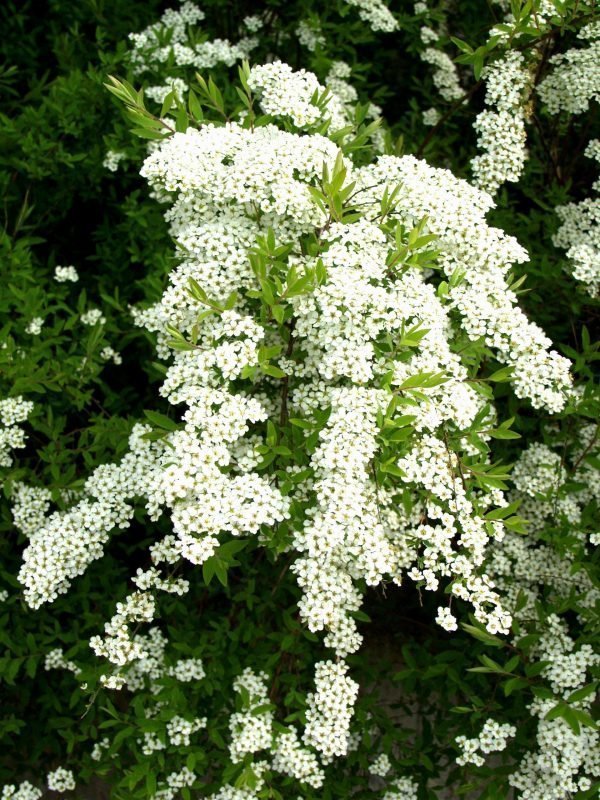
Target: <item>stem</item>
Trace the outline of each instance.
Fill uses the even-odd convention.
[[[288,411],[289,377],[287,374],[282,380],[281,396],[280,417],[279,422],[281,427],[284,427],[287,423],[289,418]],[[293,333],[296,321],[293,317],[288,325],[289,337],[285,354],[286,358],[290,358],[293,352],[294,340]]]

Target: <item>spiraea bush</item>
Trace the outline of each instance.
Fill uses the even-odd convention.
[[[0,409],[2,680],[0,797],[219,800],[373,798],[384,800],[593,798],[600,787],[600,741],[597,729],[600,457],[595,329],[600,281],[597,172],[600,21],[592,4],[571,0],[448,3],[357,0],[285,2],[67,3],[56,0],[42,18],[32,3],[3,7],[0,136],[4,222]]]

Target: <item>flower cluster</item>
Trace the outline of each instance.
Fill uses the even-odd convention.
[[[586,790],[600,773],[597,731],[586,723],[572,727],[564,717],[550,713],[568,700],[570,714],[585,714],[594,702],[596,693],[589,684],[589,674],[599,664],[599,657],[588,644],[578,644],[569,634],[566,622],[556,614],[540,615],[536,626],[532,626],[545,596],[558,602],[576,593],[580,615],[585,615],[597,605],[600,593],[588,574],[584,564],[589,560],[584,534],[577,532],[584,508],[600,499],[600,474],[597,468],[597,426],[589,424],[576,431],[576,445],[571,452],[557,439],[558,429],[551,429],[558,453],[542,443],[534,443],[522,453],[513,470],[515,489],[510,500],[522,500],[520,511],[530,522],[531,534],[527,537],[509,533],[493,550],[488,568],[526,632],[533,629],[536,643],[531,654],[545,682],[545,692],[535,698],[529,709],[532,716],[537,718],[536,748],[527,754],[509,778],[510,784],[531,800],[557,800],[571,793]],[[569,545],[560,552],[552,547],[547,531],[561,522],[565,521],[571,531]],[[581,488],[577,493],[568,493],[569,481]]]
[[[124,153],[108,149],[103,160],[103,167],[111,172],[116,172],[120,163],[127,157]],[[72,280],[72,278],[62,278],[59,280]],[[62,269],[69,269],[67,268],[59,268]]]
[[[481,732],[477,737],[470,739],[464,736],[457,737],[456,742],[463,753],[455,760],[460,765],[471,763],[477,766],[481,766],[485,763],[485,759],[480,753],[486,754],[502,751],[506,748],[508,739],[514,737],[516,733],[516,728],[508,724],[501,724],[489,718],[484,724]]]
[[[555,114],[564,111],[574,114],[580,114],[588,110],[591,102],[600,100],[600,22],[594,21],[583,27],[577,36],[580,40],[589,42],[588,47],[574,48],[564,53],[553,56],[550,60],[552,70],[538,85],[537,92],[550,113]]]
[[[134,71],[139,74],[159,67],[171,59],[177,66],[192,67],[200,70],[209,69],[221,63],[229,66],[247,57],[256,44],[256,40],[248,37],[241,39],[236,45],[225,39],[214,39],[206,41],[197,41],[197,37],[190,35],[191,29],[204,19],[204,12],[192,2],[183,2],[177,10],[169,9],[164,12],[160,20],[139,33],[132,33],[129,38],[133,45],[128,54]]]
[[[276,737],[272,752],[273,752],[272,768],[276,771],[292,777],[317,789],[323,785],[324,779],[324,773],[315,754],[301,745],[296,730],[291,728],[287,733],[279,733]]]
[[[592,297],[597,297],[600,293],[600,204],[598,196],[583,199],[579,202],[558,206],[555,211],[562,223],[553,238],[553,244],[566,251],[566,255],[569,260],[569,268],[575,279],[581,282]],[[586,149],[585,154],[600,164],[600,140],[591,140]],[[594,185],[597,195],[600,188],[600,181],[596,181]]]
[[[325,45],[326,41],[321,31],[320,26],[311,21],[301,20],[298,25],[295,31],[297,37],[300,44],[305,47],[310,51],[314,51],[319,47]]]
[[[383,796],[383,800],[417,800],[418,796],[418,785],[415,781],[408,777],[402,777],[393,781],[391,789],[388,789]]]
[[[392,32],[397,29],[398,25],[396,19],[382,0],[345,0],[346,3],[357,8],[361,19],[367,23],[373,31]]]
[[[386,753],[382,753],[374,759],[369,768],[371,774],[384,778],[390,773],[392,766],[389,757]]]
[[[106,318],[100,309],[91,308],[84,312],[81,316],[81,324],[92,327],[98,324],[103,326],[106,322]]]
[[[0,797],[1,800],[39,800],[42,796],[42,791],[27,781],[24,781],[17,786],[13,784],[3,785]]]
[[[26,421],[33,410],[33,403],[20,396],[0,400],[0,467],[10,467],[13,462],[11,450],[23,448],[26,443],[26,432],[17,424]]]
[[[60,767],[47,775],[47,782],[48,788],[52,791],[60,792],[71,791],[75,789],[76,785],[75,779],[71,770]]]
[[[320,85],[315,75],[304,70],[294,71],[288,64],[279,61],[253,67],[248,78],[248,86],[258,96],[261,107],[266,114],[278,116],[290,117],[295,125],[299,127],[311,126],[321,120],[321,111],[318,105],[312,102],[313,96],[324,93],[324,87]]]
[[[558,701],[570,695],[574,690],[582,688],[588,681],[588,671],[600,662],[600,656],[594,653],[590,645],[584,645],[575,651],[575,644],[566,632],[566,625],[554,614],[546,620],[547,632],[539,641],[538,654],[540,660],[546,662],[545,672],[557,697],[536,698],[530,706],[530,713],[538,719],[535,750],[525,755],[518,767],[509,777],[509,783],[530,800],[559,800],[565,796],[589,789],[593,780],[600,776],[600,735],[594,723],[582,725],[575,730],[561,717],[552,717],[551,713]],[[589,710],[597,695],[593,690],[571,705],[581,711]]]
[[[433,47],[426,47],[421,54],[421,59],[434,67],[433,81],[441,96],[446,102],[452,102],[461,99],[465,93],[459,82],[456,66],[448,55],[444,52]]]
[[[27,325],[25,331],[29,334],[34,336],[38,336],[40,334],[45,321],[43,317],[33,317]]]
[[[207,723],[207,718],[200,718],[189,720],[177,715],[167,722],[167,734],[170,744],[177,746],[189,746],[192,735],[199,730],[206,727]]]
[[[358,684],[347,676],[348,666],[342,662],[324,661],[317,664],[315,670],[315,691],[307,696],[306,726],[303,737],[305,743],[312,746],[322,754],[322,760],[325,764],[331,762],[334,757],[346,754],[349,746],[349,730],[353,707],[358,691]]]
[[[24,587],[25,598],[31,607],[36,608],[65,592],[74,578],[82,574],[91,562],[101,557],[105,545],[113,529],[128,527],[134,511],[127,501],[145,494],[151,473],[156,467],[156,451],[162,449],[160,444],[147,441],[142,436],[150,429],[146,426],[135,425],[129,441],[130,451],[118,465],[101,465],[86,481],[81,500],[66,512],[55,512],[41,522],[41,514],[46,512],[46,495],[34,490],[20,490],[17,495],[19,520],[25,520],[31,539],[23,554],[23,565],[18,576]]]
[[[493,195],[505,181],[517,182],[522,172],[526,156],[526,137],[524,113],[525,103],[525,94],[529,87],[530,77],[522,53],[510,50],[506,55],[486,68],[483,74],[486,84],[486,109],[477,116],[474,127],[478,135],[478,149],[482,152],[473,159],[471,164],[476,185]]]
[[[78,272],[74,266],[56,266],[54,272],[54,277],[56,281],[60,283],[67,282],[77,282],[79,278]]]
[[[241,761],[246,754],[270,749],[272,742],[273,713],[263,707],[269,703],[266,682],[268,676],[264,673],[257,674],[247,667],[242,674],[236,678],[233,687],[234,691],[244,697],[244,710],[231,715],[229,725],[231,739],[229,747],[231,758],[234,763]]]

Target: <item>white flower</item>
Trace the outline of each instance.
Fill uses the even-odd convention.
[[[47,784],[49,789],[53,791],[60,792],[71,791],[75,789],[76,785],[75,779],[72,771],[61,767],[47,774]]]
[[[104,168],[105,168],[112,172],[117,171],[119,164],[127,157],[124,153],[112,150],[108,150],[106,153],[102,163]],[[73,278],[57,278],[57,280],[77,280],[77,277]],[[69,269],[67,268],[59,268],[62,269]]]
[[[33,335],[40,335],[41,331],[44,324],[44,318],[40,317],[34,317],[28,324],[26,328],[26,333]]]
[[[97,324],[101,324],[102,325],[106,323],[106,319],[100,310],[92,308],[85,312],[81,315],[80,319],[83,324],[87,326],[93,326]]]
[[[77,282],[79,278],[77,271],[74,266],[55,266],[54,277],[57,282]]]
[[[382,0],[345,0],[347,4],[358,8],[360,18],[369,24],[372,30],[384,32],[392,32],[397,29],[398,23],[388,8]]]

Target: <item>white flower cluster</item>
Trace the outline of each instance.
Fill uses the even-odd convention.
[[[439,40],[439,34],[432,29],[428,26],[422,26],[420,30],[420,38],[422,42],[426,45],[433,44]]]
[[[501,724],[489,718],[484,724],[481,732],[477,737],[470,739],[464,736],[457,736],[456,742],[462,752],[456,759],[457,764],[463,766],[468,763],[478,766],[483,766],[485,759],[480,753],[486,754],[502,751],[506,748],[508,739],[516,736],[516,728],[508,724]]]
[[[280,61],[252,67],[247,80],[249,88],[257,95],[262,110],[267,114],[277,117],[289,118],[298,128],[309,128],[329,118],[332,133],[349,125],[352,110],[358,99],[357,91],[344,79],[350,75],[350,68],[343,62],[334,62],[326,79],[326,86],[321,85],[315,75],[305,70],[294,71],[289,65]],[[370,117],[378,116],[374,106]]]
[[[12,514],[15,527],[28,537],[44,524],[45,518],[51,504],[51,492],[43,487],[33,487],[20,482],[15,482],[12,487],[11,494]]]
[[[31,607],[36,608],[65,592],[74,578],[82,574],[90,563],[102,555],[104,546],[114,528],[128,527],[134,511],[126,501],[146,494],[152,470],[156,469],[156,453],[161,447],[160,443],[151,443],[141,437],[150,430],[148,426],[135,425],[129,440],[130,451],[119,464],[99,466],[84,484],[84,498],[67,512],[54,512],[40,525],[39,512],[31,505],[19,512],[21,519],[34,519],[38,529],[29,528],[31,539],[23,554],[23,564],[18,577],[24,587],[25,599]],[[40,502],[40,495],[34,496],[36,504]],[[0,403],[0,420],[3,408]]]
[[[391,762],[388,755],[386,753],[382,753],[374,759],[369,768],[369,772],[373,775],[384,778],[389,774],[392,768]]]
[[[243,22],[245,28],[251,33],[256,33],[264,27],[264,23],[260,16],[256,15],[252,15],[244,17]]]
[[[382,156],[375,165],[363,168],[359,183],[365,186],[365,195],[377,196],[383,186],[403,186],[402,201],[396,209],[402,221],[408,224],[427,216],[430,231],[439,237],[435,248],[441,250],[440,262],[448,278],[456,271],[465,277],[450,293],[450,298],[462,315],[462,323],[470,338],[475,340],[483,336],[489,346],[496,350],[498,359],[514,368],[513,386],[517,396],[529,398],[534,407],[545,407],[554,413],[564,407],[571,383],[568,360],[549,350],[551,342],[535,324],[531,323],[517,306],[517,297],[506,286],[505,276],[512,264],[527,261],[528,255],[515,239],[485,223],[485,215],[494,203],[489,196],[452,175],[449,171],[434,168],[410,156],[401,158]],[[368,187],[374,185],[378,187],[376,192]]]
[[[118,666],[124,666],[130,662],[145,657],[145,651],[139,639],[131,638],[129,627],[131,623],[150,622],[154,619],[155,611],[155,602],[153,596],[146,592],[135,592],[127,596],[124,602],[118,602],[115,615],[105,625],[105,639],[95,635],[90,641],[90,646],[98,656],[103,656]]]
[[[314,52],[317,48],[325,45],[326,40],[321,31],[320,25],[312,21],[301,20],[298,25],[295,31],[297,37],[300,44],[305,47],[310,51]]]
[[[516,489],[509,499],[522,501],[519,512],[529,523],[530,535],[526,537],[509,533],[500,544],[494,546],[487,567],[510,607],[515,607],[518,598],[523,605],[515,615],[525,623],[535,615],[536,603],[542,599],[543,587],[550,589],[551,595],[557,598],[568,597],[573,588],[577,591],[578,605],[583,609],[593,608],[600,597],[600,593],[583,567],[579,553],[583,539],[577,532],[583,506],[600,500],[600,472],[583,459],[569,476],[562,462],[562,457],[543,444],[534,442],[520,456],[514,467],[512,475]],[[549,524],[554,524],[562,517],[573,529],[572,541],[574,549],[559,552],[542,538],[536,537]],[[581,453],[576,449],[574,457],[587,453],[592,459],[598,456],[600,445],[594,446],[596,433],[595,426],[589,425],[578,431]],[[562,487],[570,479],[581,485],[581,490],[576,493],[565,492]]]
[[[18,785],[10,784],[3,786],[0,796],[0,800],[39,800],[42,796],[42,791],[27,781],[24,781]]]
[[[569,268],[575,279],[581,282],[592,297],[598,297],[600,293],[600,196],[600,179],[593,183],[596,195],[576,203],[571,203],[555,208],[556,213],[562,223],[553,239],[554,245],[566,251],[566,255],[569,260]],[[591,140],[586,149],[585,154],[600,164],[600,140]]]
[[[168,675],[183,683],[200,680],[205,677],[205,672],[202,660],[197,658],[191,658],[189,659],[181,659],[177,661],[175,665],[169,667],[167,671]]]
[[[45,321],[43,317],[35,317],[30,320],[26,327],[26,333],[30,334],[35,336],[40,334]]]
[[[324,773],[316,756],[309,750],[300,744],[297,732],[290,728],[289,732],[277,734],[273,748],[272,768],[276,771],[294,778],[315,788],[320,788],[324,781]]]
[[[460,84],[456,66],[449,56],[444,52],[433,47],[426,47],[424,51],[420,54],[421,59],[434,67],[433,81],[441,96],[445,101],[452,102],[461,99],[466,94]]]
[[[123,630],[124,638],[132,641],[127,646],[127,653],[134,658],[124,664],[120,664],[117,672],[103,676],[102,683],[109,688],[122,689],[125,685],[129,691],[135,692],[147,687],[153,695],[159,695],[163,688],[164,678],[170,677],[182,683],[202,680],[205,676],[203,661],[198,658],[180,658],[173,664],[168,664],[166,654],[167,640],[157,627],[150,628],[147,633],[135,633],[132,638],[127,628],[131,619],[128,617],[123,620],[125,626]],[[152,741],[157,742],[156,737],[152,736]],[[165,746],[159,741],[160,748]],[[120,609],[125,610],[122,604]]]
[[[382,800],[418,800],[418,784],[410,778],[405,777],[394,780],[391,789],[385,792]]]
[[[481,152],[471,162],[475,185],[493,195],[505,181],[517,182],[522,172],[526,157],[525,107],[527,94],[531,80],[523,55],[517,51],[510,51],[501,58],[484,69],[483,75],[486,85],[486,109],[477,116],[474,127],[478,135],[477,146]]]
[[[60,792],[71,791],[75,789],[76,785],[75,779],[72,771],[61,767],[47,774],[47,782],[48,788],[52,791]]]
[[[424,125],[431,127],[435,126],[440,121],[441,115],[435,107],[431,107],[423,112],[422,117]]]
[[[183,101],[185,93],[188,91],[188,84],[180,78],[171,77],[167,77],[165,84],[149,87],[144,90],[145,96],[160,104],[162,104],[166,97],[172,92],[179,101]]]
[[[575,432],[577,445],[567,458],[559,438],[556,444],[557,452],[540,443],[534,443],[521,455],[513,470],[515,489],[510,500],[523,500],[519,512],[530,521],[531,534],[525,537],[509,533],[493,550],[488,569],[502,590],[508,603],[520,606],[515,613],[527,634],[529,623],[537,618],[536,608],[546,595],[558,602],[576,593],[580,614],[595,608],[600,598],[600,592],[587,574],[581,552],[585,537],[577,531],[583,507],[600,499],[600,472],[596,466],[600,446],[595,425],[590,424]],[[509,780],[527,800],[557,800],[587,789],[600,774],[599,742],[597,731],[582,723],[578,733],[561,716],[546,720],[546,715],[560,702],[565,702],[573,692],[589,684],[589,671],[596,667],[600,659],[587,644],[577,645],[569,635],[566,623],[554,613],[539,620],[536,630],[539,639],[532,652],[533,660],[545,663],[541,674],[554,696],[547,699],[536,698],[530,707],[531,714],[538,718],[536,749],[527,754]],[[572,529],[569,546],[559,552],[548,542],[545,530],[548,524],[555,526],[562,516]],[[568,704],[576,710],[587,711],[595,701],[596,692],[592,692]],[[571,481],[582,489],[571,494],[562,488]]]
[[[20,396],[16,396],[0,400],[0,467],[11,467],[13,460],[11,450],[24,448],[26,441],[26,433],[18,424],[27,420],[33,409],[33,403]]]
[[[537,92],[550,113],[555,114],[564,111],[574,114],[580,114],[588,110],[592,101],[600,102],[600,22],[594,21],[583,27],[578,35],[578,39],[590,42],[587,47],[575,48],[550,58],[550,65],[554,68],[538,85]]]
[[[229,725],[231,737],[229,748],[232,762],[236,763],[242,761],[245,755],[263,750],[270,750],[272,743],[273,712],[269,710],[258,708],[269,703],[266,681],[268,677],[265,673],[256,674],[250,668],[246,668],[242,674],[235,679],[233,686],[234,691],[244,698],[244,709],[231,715]]]
[[[348,5],[356,7],[358,10],[360,18],[367,23],[373,31],[392,32],[398,28],[398,24],[395,18],[388,8],[382,0],[344,0]]]
[[[435,622],[447,631],[450,632],[456,631],[458,628],[457,620],[456,619],[448,607],[438,607],[438,611]]]
[[[112,150],[108,150],[105,155],[102,164],[104,168],[112,172],[116,172],[120,164],[126,157],[125,153]],[[59,280],[67,280],[67,278],[62,278]],[[68,280],[73,280],[72,278],[68,278]],[[64,270],[68,268],[60,268]]]
[[[122,364],[122,356],[110,346],[106,346],[101,350],[100,355],[101,359],[105,361],[112,361],[116,365]]]
[[[324,90],[313,73],[305,70],[294,71],[290,66],[280,61],[252,67],[247,80],[249,88],[258,96],[261,107],[266,114],[290,117],[297,127],[311,126],[321,120],[321,110],[311,100],[315,94],[321,95]]]
[[[315,670],[315,691],[307,696],[306,725],[303,737],[305,743],[313,747],[321,753],[323,763],[330,763],[334,757],[345,755],[348,750],[350,735],[350,725],[354,705],[358,692],[358,684],[347,676],[348,666],[343,662],[324,661],[317,663]]]
[[[312,631],[329,630],[324,642],[342,656],[358,649],[361,639],[351,614],[361,606],[361,594],[353,584],[353,577],[364,577],[370,586],[380,582],[384,573],[391,571],[394,562],[392,548],[378,514],[377,498],[373,488],[369,467],[377,447],[375,418],[381,403],[378,390],[356,389],[337,389],[331,395],[332,411],[328,425],[321,437],[322,443],[312,460],[316,473],[316,503],[308,512],[308,522],[302,531],[297,532],[293,545],[303,554],[292,566],[304,595],[299,604],[300,613]]]
[[[206,728],[207,722],[207,718],[196,718],[192,720],[188,720],[180,716],[176,715],[167,723],[167,735],[170,743],[175,746],[188,746],[191,740],[191,736],[200,729]]]
[[[193,786],[196,779],[195,773],[187,767],[183,767],[181,770],[170,773],[166,779],[166,784],[161,785],[158,789],[155,794],[151,796],[150,800],[174,800],[181,795],[179,790]]]
[[[66,282],[76,282],[80,279],[78,273],[74,266],[56,266],[54,272],[54,278],[57,282],[61,283]]]
[[[231,66],[238,61],[248,57],[256,42],[253,38],[243,38],[236,45],[225,39],[216,39],[205,41],[197,41],[195,37],[190,35],[191,29],[204,19],[204,12],[192,2],[183,2],[178,10],[170,9],[164,12],[160,20],[139,33],[131,33],[129,38],[133,45],[130,51],[130,59],[134,71],[139,74],[164,64],[172,58],[175,65],[193,67],[199,70],[209,69],[221,63]]]
[[[86,325],[91,327],[97,324],[103,325],[106,323],[106,319],[102,313],[100,309],[91,308],[82,314],[80,318],[82,324]]]
[[[559,800],[590,788],[593,782],[600,777],[600,734],[596,727],[582,724],[577,732],[561,717],[546,719],[548,714],[558,702],[589,682],[588,671],[600,663],[600,655],[593,652],[590,645],[583,645],[576,651],[574,642],[567,634],[566,624],[555,615],[551,615],[546,621],[547,633],[540,639],[537,656],[547,663],[544,672],[556,694],[554,698],[542,699],[536,698],[530,706],[530,713],[538,718],[536,741],[537,748],[525,755],[515,772],[509,776],[509,783],[521,792],[520,796],[529,800]],[[583,698],[569,703],[575,709],[588,712],[597,697],[593,691]]]
[[[72,661],[66,659],[63,649],[59,647],[60,648],[55,648],[47,653],[44,660],[44,667],[47,672],[54,669],[60,669],[72,672],[76,677],[80,672],[79,667]]]
[[[417,405],[418,426],[433,430],[447,418],[467,428],[482,402],[464,382],[466,373],[447,345],[449,320],[434,291],[416,273],[406,273],[393,293],[375,289],[372,281],[384,281],[389,244],[377,226],[364,220],[348,226],[332,225],[324,235],[329,245],[322,257],[329,276],[324,286],[293,301],[296,318],[295,336],[308,351],[301,384],[290,391],[289,403],[306,415],[313,409],[333,405],[332,415],[313,460],[318,502],[304,529],[296,533],[295,545],[303,555],[294,568],[305,593],[300,610],[312,629],[328,629],[327,642],[341,655],[356,649],[360,641],[351,614],[361,603],[352,578],[361,576],[376,584],[384,573],[397,573],[415,557],[379,523],[374,489],[366,470],[374,445],[374,418],[385,400],[372,390],[327,388],[327,383],[343,377],[362,385],[373,377],[375,364],[370,338],[413,321],[430,328],[415,363],[395,365],[398,385],[417,371],[446,371],[454,378],[431,392],[431,402]],[[180,194],[167,218],[186,258],[173,274],[162,302],[143,320],[162,335],[166,322],[190,332],[200,306],[187,290],[191,276],[216,300],[253,282],[246,258],[257,227],[247,216],[258,207],[267,226],[281,227],[283,241],[323,223],[307,191],[305,181],[320,174],[322,161],[333,163],[336,150],[320,136],[299,137],[266,125],[251,132],[232,124],[171,136],[147,160],[142,171],[157,191]],[[547,352],[548,340],[515,306],[515,297],[505,289],[504,275],[511,262],[527,258],[517,243],[484,223],[490,199],[449,174],[412,159],[387,157],[353,175],[375,217],[384,186],[403,184],[399,213],[408,225],[429,214],[432,230],[439,235],[445,271],[465,271],[465,279],[453,291],[452,301],[466,317],[466,329],[475,340],[483,334],[502,359],[515,366],[517,393],[529,396],[535,405],[561,409],[569,382],[567,361]],[[263,336],[248,318],[228,314],[209,324],[194,353],[177,353],[162,391],[171,401],[192,404],[185,416],[186,430],[171,437],[177,456],[161,477],[162,488],[154,494],[173,508],[172,518],[185,555],[198,564],[215,551],[217,531],[240,529],[227,520],[233,512],[222,489],[233,480],[218,470],[210,479],[218,482],[208,502],[182,501],[193,487],[191,498],[206,497],[208,472],[193,465],[211,463],[217,446],[210,429],[218,421],[221,443],[225,424],[233,422],[229,414],[209,414],[205,403],[235,403],[237,426],[224,437],[232,446],[247,429],[241,396],[198,387],[215,385],[214,363],[226,380],[256,362],[256,343]],[[456,593],[471,599],[492,631],[506,631],[509,618],[499,605],[490,580],[473,573],[481,562],[488,537],[482,520],[473,519],[463,497],[459,533],[453,515],[434,503],[430,511],[443,525],[415,532],[415,540],[447,556],[439,565],[431,555],[432,574],[412,574],[436,588],[435,570],[446,576],[449,563],[464,580],[456,582]],[[256,72],[262,82],[292,74],[277,64]],[[205,447],[196,452],[194,429],[201,419]],[[225,345],[222,326],[243,337]],[[453,502],[454,479],[449,475],[449,489],[440,502]],[[456,535],[465,551],[457,555],[448,543]],[[449,457],[443,447],[437,458],[447,474]],[[414,463],[428,463],[415,450]],[[439,621],[453,628],[452,620],[445,615]],[[218,525],[212,521],[213,508],[219,510]],[[266,418],[256,408],[254,421]],[[221,446],[219,459],[229,458]],[[262,489],[266,500],[273,489]],[[434,452],[442,443],[434,437]],[[276,112],[276,93],[270,95]]]
[[[498,593],[494,589],[494,584],[486,574],[476,574],[475,568],[483,563],[489,538],[485,520],[474,512],[472,502],[467,498],[457,465],[457,456],[449,451],[442,440],[426,435],[420,444],[397,463],[405,475],[404,480],[424,487],[432,497],[427,506],[427,517],[432,520],[439,520],[439,525],[421,524],[414,534],[427,544],[421,564],[412,568],[408,575],[414,580],[424,582],[426,589],[435,590],[439,584],[438,576],[453,575],[452,594],[473,603],[475,616],[492,633],[509,633],[511,617],[502,607]],[[456,620],[448,609],[439,608],[437,622],[448,631],[456,630]],[[457,551],[451,546],[459,534],[458,543],[464,549]],[[503,534],[502,525],[496,525],[495,529],[496,537]]]
[[[320,788],[324,781],[324,773],[317,757],[312,751],[301,744],[297,732],[293,727],[283,730],[281,725],[275,732],[273,711],[269,699],[266,683],[268,676],[264,673],[256,673],[248,667],[234,681],[233,688],[239,699],[242,708],[231,715],[229,725],[231,738],[229,747],[232,763],[248,762],[248,756],[262,751],[263,759],[252,762],[252,769],[260,785],[254,788],[258,792],[262,783],[262,774],[267,769],[286,775],[315,788]],[[231,787],[225,786],[213,798],[237,798],[238,796]],[[241,793],[240,797],[244,800],[254,800],[255,794]]]
[[[102,759],[104,755],[105,751],[109,750],[110,746],[110,739],[107,737],[103,737],[101,740],[95,743],[90,754],[91,759],[97,761]]]

